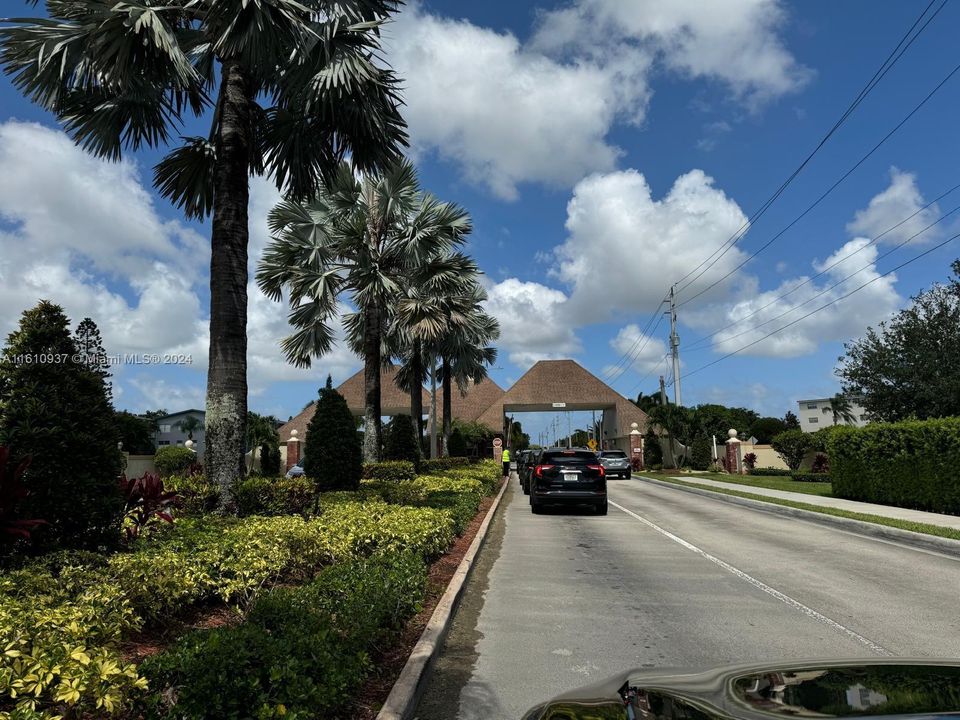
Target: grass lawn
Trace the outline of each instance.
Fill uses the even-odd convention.
[[[802,493],[813,495],[832,496],[832,484],[822,482],[797,482],[786,476],[781,477],[771,476],[735,476],[719,473],[674,473],[650,472],[651,476],[680,477],[692,483],[704,478],[732,484]]]

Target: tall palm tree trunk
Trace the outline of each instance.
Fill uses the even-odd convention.
[[[442,388],[442,395],[443,407],[442,411],[443,419],[443,431],[442,456],[447,456],[452,425],[452,384],[450,362],[448,357],[444,356],[442,360],[443,383]]]
[[[233,503],[230,492],[233,482],[244,475],[247,408],[247,386],[246,361],[247,343],[248,219],[250,144],[251,85],[246,73],[238,63],[227,63],[223,65],[220,92],[221,120],[215,140],[216,154],[211,250],[210,337],[205,421],[206,437],[205,459],[207,478],[219,488],[221,512],[229,510]]]
[[[410,397],[411,415],[414,420],[419,449],[423,452],[423,374],[422,349],[421,340],[415,340],[413,347],[411,365],[413,379],[410,390]]]
[[[364,377],[365,407],[364,412],[364,438],[363,453],[365,462],[378,462],[380,458],[382,429],[381,424],[381,312],[375,302],[365,309],[363,345],[365,362]]]

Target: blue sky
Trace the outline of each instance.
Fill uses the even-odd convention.
[[[789,3],[772,0],[513,2],[463,3],[437,0],[407,6],[389,32],[387,56],[404,78],[414,157],[426,188],[469,209],[477,227],[469,245],[487,275],[492,310],[505,329],[493,378],[505,388],[539,358],[572,357],[626,395],[655,390],[666,350],[666,322],[647,340],[635,341],[669,286],[731,236],[818,142],[924,8],[927,2]],[[949,274],[949,262],[960,254],[953,243],[731,359],[698,369],[897,265],[957,231],[953,218],[884,258],[877,257],[960,203],[959,190],[869,248],[865,242],[956,184],[959,75],[811,213],[716,289],[680,308],[684,401],[740,404],[780,417],[801,398],[831,394],[839,388],[832,372],[843,345],[903,306],[909,296]],[[110,352],[172,352],[193,355],[193,365],[115,368],[117,405],[134,410],[201,406],[206,358],[208,226],[187,222],[149,187],[155,151],[129,156],[114,166],[86,157],[59,133],[55,121],[23,100],[5,78],[0,78],[0,332],[9,333],[22,311],[44,296],[65,306],[75,323],[88,314],[101,326]],[[956,65],[953,34],[960,8],[949,3],[796,181],[732,250],[681,297],[682,301],[731,270],[791,221],[903,118]],[[342,346],[307,372],[285,366],[276,345],[285,330],[285,309],[251,292],[251,408],[286,418],[309,402],[328,371],[340,382],[361,366]],[[251,234],[254,257],[268,241],[263,220],[277,196],[268,183],[252,182]],[[741,319],[836,260],[826,274],[746,321]],[[795,312],[791,308],[859,269],[866,268]],[[622,373],[613,369],[628,349],[643,347]],[[732,328],[688,351],[695,340],[728,325]],[[533,418],[525,426],[536,433],[549,418]]]

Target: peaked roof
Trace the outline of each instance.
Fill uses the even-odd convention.
[[[556,409],[553,403],[562,403],[565,410],[615,409],[617,423],[616,436],[620,437],[629,434],[632,422],[637,422],[641,433],[646,431],[648,416],[634,404],[611,388],[573,360],[544,360],[536,363],[507,391],[485,411],[479,416],[478,421],[498,432],[502,430],[504,412],[514,410],[537,411],[552,411]]]
[[[462,395],[455,383],[452,389],[451,407],[453,418],[468,422],[475,421],[483,412],[504,395],[504,390],[489,378],[485,378],[482,382],[470,385]],[[442,419],[442,392],[438,387],[438,414]]]

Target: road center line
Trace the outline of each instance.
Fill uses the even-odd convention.
[[[615,502],[609,501],[610,505],[620,510],[678,544],[712,562],[769,595],[815,620],[843,634],[865,646],[877,654],[883,656],[893,656],[893,653],[882,646],[794,599],[696,546],[689,542]]]

